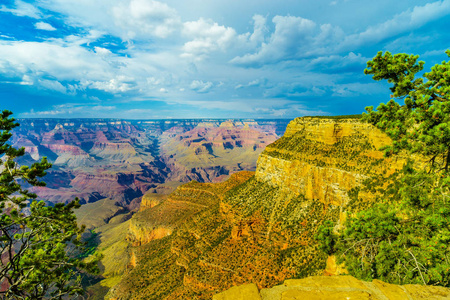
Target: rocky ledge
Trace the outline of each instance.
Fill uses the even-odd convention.
[[[351,276],[315,276],[302,279],[292,279],[284,281],[284,284],[270,288],[258,290],[256,284],[247,284],[233,287],[228,290],[213,296],[213,300],[287,300],[302,299],[315,300],[323,299],[334,300],[349,299],[394,300],[396,299],[401,300],[406,299],[410,300],[441,299],[450,299],[450,289],[437,286],[403,285],[402,286],[390,284],[377,280],[370,282],[361,281]]]

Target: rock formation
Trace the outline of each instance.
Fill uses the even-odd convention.
[[[404,156],[385,159],[378,148],[390,142],[388,138],[376,129],[355,119],[297,118],[290,123],[284,136],[266,147],[259,157],[256,172],[236,173],[223,183],[208,184],[193,182],[179,187],[164,200],[155,206],[149,205],[131,219],[129,235],[135,260],[132,268],[125,272],[121,282],[110,290],[107,299],[209,299],[215,294],[236,285],[253,282],[260,289],[271,287],[288,279],[324,274],[327,256],[318,249],[317,241],[313,238],[318,228],[326,219],[336,221],[341,218],[344,206],[349,200],[349,191],[361,184],[362,180],[376,174],[388,174],[401,167],[405,160]],[[182,134],[174,133],[177,143],[186,143],[187,150],[193,145],[196,150],[203,143],[215,143],[206,139],[206,129],[192,131],[198,133],[195,139],[183,138]],[[360,192],[360,197],[364,197],[370,202],[371,196]],[[220,130],[226,130],[233,124],[226,124]]]
[[[214,182],[223,180],[236,171],[255,169],[256,160],[265,145],[272,142],[284,131],[287,120],[235,120],[231,122],[224,120],[184,120],[130,121],[106,119],[20,119],[21,126],[15,129],[13,143],[16,147],[24,147],[28,155],[20,162],[27,165],[45,156],[54,164],[46,179],[47,187],[31,189],[42,199],[52,202],[68,202],[79,196],[83,204],[106,198],[114,199],[118,205],[132,209],[137,207],[141,196],[148,191],[159,192],[168,188],[157,189],[159,185],[174,182],[188,182],[193,179],[202,182]],[[227,126],[221,126],[225,121]]]
[[[297,118],[289,124],[283,137],[267,147],[258,160],[258,167],[256,171],[256,178],[269,184],[289,191],[297,195],[303,194],[307,199],[316,199],[325,204],[340,205],[345,204],[348,200],[348,191],[354,187],[359,186],[364,179],[375,174],[389,174],[402,167],[405,162],[405,157],[397,156],[385,160],[379,148],[390,143],[390,139],[379,130],[368,124],[362,123],[354,119],[346,119],[340,120],[317,118]]]
[[[295,279],[287,280],[281,285],[270,288],[259,290],[255,284],[248,284],[234,287],[217,295],[213,296],[212,300],[292,300],[297,299],[320,300],[324,299],[331,300],[352,299],[383,300],[387,299],[392,300],[400,300],[407,299],[414,300],[443,299],[450,299],[450,289],[436,286],[405,285],[401,286],[390,284],[377,280],[370,282],[361,281],[351,276],[316,276],[303,279]]]

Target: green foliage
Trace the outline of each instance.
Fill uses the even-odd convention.
[[[386,154],[393,154],[405,149],[413,153],[418,153],[430,157],[432,169],[436,166],[447,170],[450,156],[450,103],[449,99],[450,93],[450,62],[443,62],[432,67],[431,71],[423,74],[423,78],[415,78],[416,74],[423,69],[424,61],[417,62],[418,56],[403,54],[391,55],[388,51],[384,55],[380,51],[373,59],[367,63],[368,68],[365,70],[365,74],[372,74],[375,81],[386,79],[394,85],[390,88],[393,93],[391,97],[404,99],[404,106],[391,99],[387,104],[381,104],[375,112],[372,107],[365,108],[368,113],[363,115],[363,119],[368,121],[387,133],[393,140],[393,145],[386,148]],[[445,52],[450,56],[450,49]]]
[[[319,238],[325,251],[333,249],[351,274],[361,279],[370,280],[375,278],[396,284],[415,283],[450,286],[450,214],[449,189],[450,175],[448,168],[450,153],[450,63],[445,61],[435,66],[421,78],[415,79],[416,74],[423,69],[423,62],[417,62],[418,56],[386,53],[379,52],[375,58],[367,63],[366,74],[371,74],[375,80],[387,79],[391,84],[392,97],[404,99],[405,106],[393,100],[379,106],[375,112],[371,106],[365,109],[369,112],[362,117],[388,134],[393,140],[392,145],[384,148],[387,156],[403,151],[420,154],[429,162],[419,165],[409,161],[403,169],[386,178],[374,178],[366,183],[365,189],[375,192],[378,196],[374,204],[362,210],[348,211],[348,217],[339,236],[329,236],[326,226],[321,228]],[[358,207],[357,199],[350,206],[354,209]],[[450,56],[450,51],[445,52]]]
[[[74,209],[80,207],[78,199],[66,205],[59,203],[52,206],[45,205],[43,201],[35,201],[36,195],[23,188],[25,182],[33,186],[42,186],[46,184],[38,179],[46,175],[45,171],[52,166],[45,158],[31,166],[19,166],[14,160],[25,154],[24,148],[16,149],[6,142],[12,137],[11,130],[19,125],[10,116],[11,112],[3,111],[0,115],[0,157],[2,164],[0,168],[0,250],[2,254],[0,273],[0,282],[7,288],[0,290],[0,298],[5,299],[62,299],[82,293],[80,271],[97,272],[97,258],[91,257],[89,263],[82,259],[84,250],[80,238],[84,228],[78,228]]]
[[[335,242],[336,246],[336,252],[344,262],[349,272],[356,277],[367,280],[375,278],[388,282],[400,284],[410,283],[450,285],[450,249],[449,245],[450,237],[450,227],[448,197],[437,187],[435,175],[414,170],[409,163],[402,171],[395,174],[389,179],[393,182],[386,190],[376,204],[349,217],[345,223],[345,228]]]
[[[332,221],[328,220],[323,223],[324,224],[319,227],[318,232],[316,236],[316,238],[319,242],[319,249],[329,255],[333,254],[335,251],[337,236],[334,232],[334,224]]]

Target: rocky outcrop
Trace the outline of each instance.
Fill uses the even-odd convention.
[[[36,146],[24,146],[26,153],[27,153],[35,160],[39,160],[40,157],[38,147]]]
[[[207,253],[218,245],[216,240],[221,238],[223,229],[228,232],[228,224],[217,219],[218,215],[219,203],[226,193],[246,181],[254,173],[248,172],[241,172],[232,175],[227,181],[215,184],[192,182],[179,187],[165,200],[155,206],[136,213],[130,221],[129,233],[128,238],[134,247],[132,249],[135,254],[134,261],[134,267],[123,279],[120,284],[111,289],[108,295],[109,299],[125,299],[132,295],[141,299],[162,299],[178,287],[183,287],[172,294],[171,299],[191,299],[191,289],[198,290],[211,290],[211,283],[197,277],[198,268],[209,270],[227,270],[211,259],[198,255],[203,252]],[[216,226],[227,226],[218,230]],[[149,283],[143,286],[141,280]],[[189,269],[193,272],[185,272]]]
[[[297,118],[288,125],[285,135],[274,143],[268,146],[258,159],[258,165],[255,176],[260,180],[289,191],[298,195],[302,194],[308,199],[317,199],[323,203],[335,205],[342,205],[348,202],[348,191],[357,186],[365,179],[376,174],[389,174],[403,166],[405,162],[405,157],[398,156],[387,159],[383,158],[383,153],[379,149],[391,142],[389,138],[379,130],[369,124],[362,123],[357,119]]]
[[[71,186],[78,191],[88,192],[92,194],[97,193],[102,196],[113,199],[124,207],[134,199],[141,196],[148,188],[140,182],[135,174],[131,173],[120,173],[100,172],[92,174],[81,173],[77,174],[71,182]],[[142,186],[142,191],[136,184],[138,181]]]
[[[142,197],[140,206],[139,210],[142,211],[143,211],[149,208],[152,208],[163,202],[163,201],[167,199],[167,195],[163,195],[149,192],[150,193],[147,193]]]
[[[143,198],[139,212],[134,215],[130,222],[128,241],[129,239],[134,247],[144,245],[154,240],[163,238],[172,234],[173,231],[191,217],[201,212],[207,210],[212,206],[217,203],[224,193],[238,183],[249,177],[249,175],[240,174],[239,176],[236,174],[230,179],[231,183],[222,183],[217,186],[198,183],[194,182],[180,186],[174,192],[169,195],[156,195],[146,194]]]
[[[409,300],[446,299],[450,299],[450,289],[436,286],[406,285],[401,286],[390,284],[377,280],[370,282],[361,281],[351,276],[316,276],[303,279],[295,279],[287,280],[281,285],[266,289],[259,290],[255,284],[249,284],[233,287],[228,290],[213,296],[212,300],[288,300],[301,299],[318,300],[322,299],[333,300],[349,299],[396,300],[411,299]]]
[[[293,277],[298,278],[323,274],[327,266],[327,256],[319,250],[317,242],[314,237],[320,225],[326,220],[338,221],[349,198],[349,190],[361,184],[362,180],[376,174],[388,174],[403,165],[405,158],[401,157],[385,159],[378,148],[391,141],[379,131],[354,119],[340,119],[301,118],[290,122],[286,135],[270,145],[261,153],[255,175],[248,172],[234,174],[225,182],[214,184],[201,184],[194,182],[181,186],[162,203],[137,213],[131,220],[130,237],[136,257],[136,265],[108,295],[112,299],[209,299],[216,293],[244,283],[254,283],[258,289],[263,290]],[[193,129],[188,138],[181,134],[173,135],[172,145],[183,145],[188,152],[205,143],[215,144],[218,138],[208,134],[214,131],[227,140],[231,137],[224,134],[235,124],[227,123],[224,127],[201,128]],[[213,153],[232,146],[223,147],[223,142],[213,149]],[[197,153],[197,157],[208,157],[208,153],[202,150]],[[370,202],[370,195],[359,194]],[[328,273],[336,272],[330,269]]]
[[[129,231],[131,237],[128,238],[132,240],[132,246],[138,246],[149,243],[153,240],[160,239],[165,237],[171,235],[174,229],[174,226],[155,225],[153,226],[150,224],[146,224],[146,226],[139,226],[139,222],[133,221],[130,222]],[[136,265],[136,262],[133,264]]]
[[[91,154],[99,158],[108,160],[113,161],[125,162],[130,159],[135,158],[134,162],[141,163],[145,161],[139,157],[137,152],[131,144],[127,142],[118,143],[104,142],[95,142],[93,146],[90,150]]]
[[[95,161],[90,156],[90,155],[83,150],[78,146],[63,144],[41,144],[41,146],[46,148],[56,154],[58,156],[54,162],[55,165],[62,165],[66,167],[74,168],[91,165]]]

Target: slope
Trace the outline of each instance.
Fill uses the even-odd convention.
[[[372,174],[389,174],[404,164],[404,157],[385,159],[378,147],[391,141],[378,130],[355,119],[297,118],[290,123],[284,136],[266,148],[259,158],[255,175],[248,173],[237,173],[225,182],[217,184],[201,184],[194,182],[180,187],[163,202],[134,216],[130,224],[133,247],[133,268],[127,272],[120,283],[110,290],[107,299],[210,299],[214,294],[239,284],[253,282],[260,288],[270,287],[289,278],[298,278],[322,274],[326,264],[326,256],[319,251],[314,236],[319,226],[326,220],[339,220],[342,216],[342,209],[349,200],[349,192]],[[370,195],[359,195],[371,200]],[[165,234],[156,234],[159,230]]]

